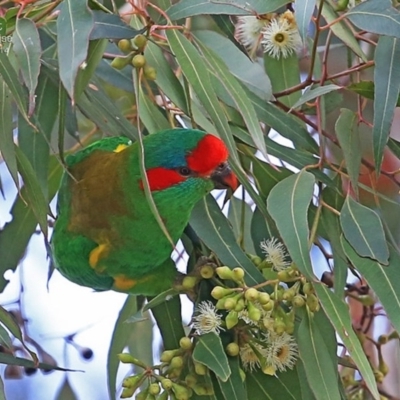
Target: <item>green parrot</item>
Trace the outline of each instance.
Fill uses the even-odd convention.
[[[139,145],[124,137],[110,137],[102,139],[66,158],[67,170],[62,179],[59,191],[57,207],[58,216],[54,226],[51,244],[55,267],[68,279],[78,284],[98,290],[114,290],[128,293],[154,296],[172,287],[177,275],[176,267],[171,259],[172,245],[160,227],[149,206],[145,193],[139,165]],[[174,243],[180,238],[189,220],[191,212],[196,203],[214,188],[237,188],[238,182],[228,163],[228,150],[222,141],[214,135],[196,129],[170,129],[146,136],[143,140],[146,174],[154,202],[166,228]]]

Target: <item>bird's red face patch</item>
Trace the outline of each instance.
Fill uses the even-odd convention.
[[[149,186],[151,191],[163,190],[180,183],[186,179],[175,170],[168,169],[161,167],[157,167],[151,169],[147,171],[147,175]],[[142,179],[140,182],[140,187],[143,191],[144,187]]]
[[[223,141],[211,134],[207,134],[201,139],[196,147],[186,158],[188,166],[191,170],[202,176],[206,176],[211,174],[219,164],[225,162],[228,158],[229,153]]]

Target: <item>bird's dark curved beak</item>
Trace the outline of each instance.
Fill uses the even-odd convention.
[[[239,185],[238,180],[236,176],[232,171],[228,163],[222,168],[218,168],[211,174],[211,178],[214,184],[214,189],[232,189],[232,191],[235,191]]]

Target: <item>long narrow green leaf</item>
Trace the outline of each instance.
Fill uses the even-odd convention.
[[[75,89],[75,97],[78,98],[86,88],[96,69],[99,63],[102,59],[103,55],[109,41],[105,39],[99,40],[91,40],[89,43],[87,55],[84,68],[79,68],[76,78]]]
[[[299,173],[288,177],[277,184],[271,191],[267,201],[267,208],[275,222],[292,259],[305,276],[312,280],[314,274],[311,265],[308,242],[309,231],[307,219],[307,213],[313,194],[315,179],[312,174],[304,170]]]
[[[29,100],[28,115],[32,116],[35,106],[35,90],[37,86],[40,69],[41,45],[38,30],[34,22],[30,19],[22,18],[18,18],[16,22],[16,27],[13,39],[13,49],[18,60],[24,82],[29,92]]]
[[[25,193],[26,188],[22,187],[21,192],[22,198],[18,194],[10,212],[13,218],[10,222],[8,222],[0,232],[0,263],[0,291],[4,290],[7,282],[4,278],[5,271],[10,270],[14,271],[17,267],[20,259],[22,258],[29,241],[37,226],[37,220],[31,208],[21,199],[27,197]],[[48,184],[48,203],[53,198],[58,189],[63,170],[59,162],[54,155],[52,156],[49,169]],[[18,238],[17,242],[14,238]]]
[[[131,334],[131,326],[126,323],[127,319],[137,312],[137,298],[134,296],[128,296],[124,304],[119,313],[114,329],[107,357],[107,381],[110,400],[116,400],[116,381],[119,362],[117,355],[124,349]]]
[[[179,348],[179,340],[186,335],[185,334],[183,327],[181,312],[181,302],[179,296],[176,296],[171,299],[152,308],[152,312],[159,328],[163,339],[164,349],[169,350]]]
[[[213,371],[222,382],[226,382],[231,374],[231,370],[229,365],[227,356],[220,338],[217,334],[211,332],[200,336],[199,337],[193,352],[193,359],[207,366],[212,371]]]
[[[47,237],[48,226],[47,225],[47,215],[49,210],[47,200],[46,200],[31,164],[18,146],[15,146],[15,149],[19,171],[22,176],[26,190],[26,200],[34,213],[44,235]]]
[[[221,137],[225,142],[233,159],[238,162],[238,156],[236,147],[225,115],[212,87],[205,62],[192,44],[177,30],[167,30],[166,32],[169,43],[184,74],[217,128]]]
[[[383,264],[388,264],[389,253],[383,228],[382,222],[378,214],[373,210],[355,201],[348,195],[342,209],[340,215],[340,221],[345,237],[357,252],[360,256],[369,257],[378,261]]]
[[[318,327],[308,313],[304,312],[302,320],[298,329],[297,338],[300,356],[303,361],[303,365],[306,373],[308,382],[316,398],[320,399],[335,400],[340,398],[339,392],[336,379],[331,379],[336,375],[337,377],[336,365],[329,356],[328,351]]]
[[[253,106],[242,87],[230,73],[228,68],[219,56],[205,46],[199,41],[197,43],[200,47],[202,52],[210,67],[210,72],[214,73],[221,82],[232,98],[235,104],[236,108],[242,116],[244,121],[257,149],[267,158],[267,150],[265,145],[264,134],[262,130]]]
[[[218,377],[217,378],[219,387],[223,395],[225,400],[247,400],[247,394],[245,388],[245,386],[240,373],[240,366],[238,357],[228,357],[228,361],[231,372],[229,379],[225,382]]]
[[[29,353],[33,360],[35,365],[37,365],[39,361],[37,355],[26,346],[20,327],[10,313],[1,306],[0,307],[0,320],[1,322],[12,334],[14,336],[19,340],[28,353]]]
[[[140,119],[145,126],[149,133],[152,133],[171,128],[171,127],[167,120],[158,107],[145,95],[141,86],[139,86],[139,113]]]
[[[60,13],[57,19],[58,46],[58,54],[60,73],[60,78],[73,103],[75,102],[75,82],[79,69],[86,58],[89,44],[89,37],[94,25],[94,19],[92,14],[88,8],[87,3],[83,1],[66,0],[61,3]]]
[[[266,2],[263,0],[238,0],[226,2],[227,1],[211,0],[182,0],[178,3],[173,5],[167,12],[170,19],[175,20],[201,14],[220,14],[237,15],[248,14],[255,11],[258,13],[262,14],[274,11],[285,4],[285,0],[270,0]]]
[[[362,50],[360,45],[354,36],[354,34],[350,28],[342,20],[333,24],[330,28],[335,35],[340,39],[357,55],[358,55],[365,63],[368,59]],[[322,15],[328,23],[331,23],[340,16],[334,11],[333,6],[324,0],[322,10]]]
[[[19,188],[18,171],[14,147],[12,117],[12,99],[8,88],[3,79],[0,78],[0,151],[15,184],[17,188]]]
[[[353,329],[348,309],[347,304],[338,297],[323,284],[316,284],[314,286],[322,307],[342,340],[345,346],[364,379],[367,386],[375,399],[379,399],[379,394],[377,388],[376,383],[372,369],[369,363],[359,340]]]
[[[392,324],[396,330],[400,331],[400,282],[398,278],[398,266],[400,261],[400,257],[396,250],[392,247],[390,249],[390,265],[384,266],[373,260],[359,256],[345,239],[342,237],[342,245],[346,255],[354,266],[364,277],[378,298],[388,315]]]
[[[311,18],[313,14],[315,7],[315,0],[296,0],[296,21],[299,31],[301,38],[305,44],[307,40],[307,34],[310,26]]]
[[[378,41],[374,57],[375,62],[374,77],[375,87],[374,106],[373,131],[373,141],[374,157],[376,172],[379,176],[380,169],[383,160],[384,150],[390,134],[395,109],[399,95],[400,89],[400,67],[399,63],[400,55],[400,38],[393,38],[385,36],[381,36]]]
[[[20,83],[17,75],[12,65],[6,52],[0,51],[0,74],[8,87],[15,102],[19,110],[26,120],[30,120],[29,119],[27,112],[28,97],[27,93],[25,89]]]
[[[391,0],[381,0],[379,1],[373,1],[363,2],[349,10],[346,15],[349,20],[360,29],[373,33],[400,38],[400,14],[398,10],[393,7]]]
[[[358,192],[358,180],[362,157],[361,148],[361,143],[358,128],[358,122],[356,113],[348,109],[344,108],[340,110],[340,115],[335,124],[335,131],[341,147],[352,186],[356,193]]]
[[[246,272],[245,279],[246,283],[250,286],[260,283],[264,280],[263,276],[246,255],[237,243],[232,231],[226,218],[223,214],[220,208],[216,202],[211,196],[207,196],[206,198],[197,203],[192,212],[190,224],[204,243],[212,250],[213,250],[220,260],[225,264],[232,267],[241,266]]]

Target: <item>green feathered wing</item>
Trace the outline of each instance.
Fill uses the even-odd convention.
[[[127,165],[119,173],[110,175],[119,175],[121,184],[129,179],[138,180],[140,175],[137,158],[137,145],[124,137],[109,137],[101,140],[66,158],[66,162],[69,173],[64,173],[58,196],[57,211],[58,215],[51,243],[56,267],[68,279],[80,285],[99,290],[111,290],[150,295],[157,294],[171,287],[176,271],[174,264],[166,254],[171,252],[171,245],[162,240],[159,248],[163,254],[158,257],[158,245],[154,241],[153,256],[149,257],[150,253],[144,246],[129,239],[142,236],[143,230],[147,230],[146,238],[150,239],[153,234],[157,238],[160,232],[155,220],[151,215],[143,192],[134,184],[130,192],[128,182],[126,192],[113,182],[107,182],[107,177],[114,168],[121,168],[121,162],[115,165],[108,161],[109,156],[118,155],[120,149],[126,151],[129,146],[129,156],[124,158]],[[74,169],[85,162],[109,163],[104,171],[105,176],[99,176],[98,180],[103,179],[103,189],[100,180],[98,185],[102,193],[105,185],[114,184],[112,192],[109,196],[111,200],[104,204],[105,198],[93,203],[91,207],[99,216],[94,218],[92,213],[89,219],[95,219],[90,223],[95,225],[100,216],[115,207],[115,212],[101,222],[106,223],[106,230],[121,236],[112,238],[106,257],[96,265],[90,265],[90,258],[96,258],[96,249],[101,259],[101,250],[106,244],[94,239],[95,236],[101,238],[101,227],[97,230],[90,228],[88,233],[74,229],[73,203]],[[145,227],[139,227],[134,216],[148,217],[149,224]],[[125,207],[127,216],[120,210]],[[78,220],[84,220],[84,216]]]

